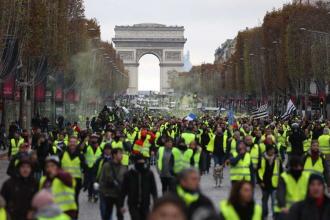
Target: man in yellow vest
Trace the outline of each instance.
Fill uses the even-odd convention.
[[[67,172],[71,174],[75,181],[75,199],[78,206],[79,206],[79,197],[80,191],[82,187],[82,182],[83,172],[86,168],[86,164],[85,159],[83,155],[78,148],[78,144],[77,139],[74,135],[69,138],[69,143],[67,148],[60,157],[60,161],[62,169]]]
[[[164,140],[164,146],[160,147],[159,148],[156,156],[157,162],[157,167],[162,185],[162,190],[163,194],[165,193],[171,189],[173,185],[173,175],[174,157],[172,152],[173,150],[173,140],[169,137],[165,137]]]
[[[276,205],[275,210],[277,219],[286,219],[290,208],[294,203],[302,201],[306,197],[308,184],[309,174],[303,171],[303,166],[302,161],[300,157],[296,155],[292,155],[290,158],[288,171],[284,172],[280,175],[278,186],[276,193]]]
[[[238,181],[244,180],[248,181],[252,181],[253,164],[252,163],[250,154],[247,150],[247,148],[244,142],[242,141],[238,143],[238,149],[232,153],[229,161],[230,167],[230,179],[232,183],[233,184]]]
[[[200,178],[199,171],[194,168],[188,168],[181,171],[178,177],[178,183],[175,192],[175,196],[179,198],[186,206],[186,215],[188,220],[193,219],[193,216],[200,216],[198,215],[204,213],[208,213],[211,215],[215,213],[215,210],[213,204],[210,199],[205,196],[201,193],[199,189],[200,183]]]
[[[96,177],[96,173],[93,168],[96,161],[102,154],[102,150],[100,149],[98,141],[99,137],[97,134],[92,134],[90,138],[89,145],[85,147],[84,151],[84,155],[86,162],[87,166],[85,171],[84,188],[89,190],[88,191],[88,201],[92,202],[97,202],[98,199],[97,194],[93,186]]]
[[[174,146],[172,150],[173,160],[173,172],[174,176],[176,176],[184,169],[190,166],[190,162],[189,164],[186,164],[186,161],[185,156],[187,155],[186,152],[188,149],[183,139],[180,139],[177,144],[175,148]]]
[[[68,143],[65,139],[65,131],[64,133],[63,131],[58,134],[58,137],[54,142],[52,146],[51,154],[54,155],[58,155],[62,154],[66,147]]]
[[[262,155],[260,163],[258,167],[258,171],[257,176],[258,182],[262,190],[262,204],[263,218],[266,219],[268,215],[268,202],[269,198],[271,198],[272,206],[273,208],[274,207],[275,195],[275,190],[277,189],[279,176],[283,171],[282,163],[280,158],[278,154],[276,154],[276,147],[275,149],[273,145],[267,145],[266,148],[266,152]],[[272,207],[273,215],[274,215],[274,210]]]
[[[184,140],[186,145],[189,146],[189,144],[193,141],[195,141],[196,137],[196,136],[193,132],[192,126],[190,124],[187,129],[183,132],[182,131],[181,138],[185,139]]]
[[[238,144],[241,140],[240,132],[239,131],[235,131],[232,138],[231,139],[229,143],[230,143],[230,144],[227,151],[228,151],[229,154],[232,154],[237,150]]]
[[[320,148],[320,151],[324,154],[326,159],[328,163],[329,166],[330,162],[330,132],[329,128],[324,128],[323,133],[318,139]]]
[[[304,172],[308,172],[312,174],[316,174],[322,176],[327,184],[330,193],[330,182],[329,169],[326,161],[324,155],[319,149],[319,144],[317,140],[313,140],[310,149],[305,155],[303,159],[304,168]]]
[[[227,156],[227,148],[228,136],[226,132],[224,132],[223,128],[219,126],[218,126],[216,130],[215,134],[213,138],[207,146],[207,150],[212,153],[215,167],[218,163],[218,165],[223,165]]]
[[[10,141],[9,149],[8,151],[8,155],[9,159],[14,156],[19,152],[19,149],[20,145],[24,143],[24,139],[21,136],[17,130],[14,134],[14,136]]]
[[[100,145],[100,147],[103,151],[105,145],[108,143],[111,143],[112,141],[112,136],[113,136],[112,132],[107,130],[104,135],[103,138],[103,139]]]
[[[116,131],[116,133],[111,143],[112,149],[118,149],[122,150],[123,155],[121,163],[123,164],[121,165],[128,166],[129,164],[129,152],[130,150],[128,145],[125,141],[125,137],[120,133],[122,132]]]
[[[40,181],[40,189],[46,189],[50,191],[53,195],[55,199],[55,202],[63,212],[71,217],[71,219],[77,219],[78,214],[77,209],[77,205],[75,201],[75,192],[74,188],[75,186],[75,182],[71,175],[60,168],[60,162],[58,156],[51,156],[45,159],[45,176],[42,177]]]

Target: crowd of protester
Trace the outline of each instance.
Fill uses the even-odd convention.
[[[330,189],[329,163],[330,159],[330,121],[309,120],[298,117],[292,117],[287,120],[272,118],[261,120],[254,120],[250,118],[238,118],[230,125],[226,117],[202,115],[195,120],[152,114],[142,110],[126,112],[119,108],[111,109],[105,106],[99,115],[86,118],[86,122],[81,128],[78,122],[68,122],[62,117],[58,118],[56,125],[50,130],[47,119],[33,121],[31,131],[20,129],[16,122],[12,124],[7,135],[2,125],[0,131],[0,146],[4,149],[8,147],[8,156],[9,162],[7,172],[9,178],[4,183],[0,192],[0,219],[25,220],[25,219],[52,220],[80,219],[79,210],[80,193],[86,191],[88,202],[99,203],[99,210],[102,220],[124,219],[124,213],[128,212],[132,220],[208,220],[256,220],[269,218],[301,220],[308,219],[322,220],[330,219],[330,201],[327,193]],[[216,205],[200,190],[201,178],[212,178],[209,173],[213,174],[214,178],[222,178],[223,172],[228,172],[231,188],[228,198],[219,198]],[[254,200],[256,188],[260,188],[262,194],[261,205]],[[160,178],[161,186],[161,194],[157,189],[157,174]]]

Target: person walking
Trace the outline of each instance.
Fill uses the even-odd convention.
[[[144,220],[146,219],[150,209],[150,198],[152,195],[154,202],[157,197],[157,189],[154,175],[147,164],[145,158],[141,155],[135,155],[135,169],[130,170],[125,174],[122,186],[122,208],[126,197],[128,198],[128,203],[129,211],[131,219],[138,220]],[[124,211],[123,207],[121,211]]]
[[[251,182],[243,180],[244,181],[239,181],[233,184],[230,194],[229,199],[221,201],[219,205],[220,209],[220,220],[262,220],[262,208],[256,204],[253,198],[253,186]]]
[[[264,219],[266,219],[268,215],[268,203],[270,197],[271,199],[272,207],[276,206],[275,205],[275,190],[277,189],[279,176],[283,171],[282,163],[278,154],[276,154],[276,149],[271,145],[266,145],[266,151],[263,155],[258,169],[258,182],[262,190],[262,209],[263,213],[262,215]],[[272,209],[272,212],[274,216],[274,209]]]
[[[27,157],[19,161],[17,165],[17,171],[18,169],[17,175],[11,177],[6,181],[4,183],[1,190],[1,194],[5,200],[6,204],[6,209],[11,220],[26,220],[28,212],[31,208],[31,202],[33,197],[38,190],[38,182],[34,179],[33,174],[32,166],[30,161]]]
[[[172,189],[174,179],[172,174],[173,172],[174,158],[172,152],[173,146],[173,142],[171,138],[170,137],[166,137],[164,141],[164,147],[159,147],[158,152],[156,156],[157,160],[157,167],[162,185],[162,190],[163,194],[164,194]]]
[[[232,184],[238,181],[246,180],[247,181],[252,181],[253,164],[252,163],[250,154],[247,150],[245,143],[242,141],[238,143],[238,147],[237,151],[233,151],[230,158],[229,162],[230,166],[230,181],[231,179]]]
[[[96,172],[94,172],[94,166],[97,159],[102,155],[102,151],[100,147],[99,146],[98,140],[99,136],[96,134],[92,134],[90,138],[89,146],[88,144],[84,149],[84,154],[87,166],[85,171],[84,188],[88,190],[88,201],[91,202],[96,202],[98,198],[96,192],[93,187],[96,177]]]
[[[123,220],[121,197],[121,187],[123,182],[124,176],[127,170],[126,166],[122,165],[121,162],[123,154],[121,149],[117,148],[118,149],[112,149],[111,153],[111,157],[112,157],[111,161],[104,164],[101,173],[99,181],[100,206],[102,220],[107,220],[111,219],[112,211],[114,206],[116,206],[117,220]]]
[[[293,203],[301,201],[305,199],[307,192],[309,174],[307,172],[303,172],[303,166],[302,161],[300,157],[296,155],[292,155],[290,158],[288,171],[284,172],[280,175],[278,186],[276,193],[276,202],[277,204],[275,208],[275,215],[276,219],[282,220],[287,218],[289,210]]]
[[[317,174],[323,177],[328,187],[328,191],[330,192],[330,182],[329,169],[328,164],[323,153],[321,152],[319,148],[319,144],[317,140],[313,140],[310,149],[305,155],[303,159],[304,169],[305,172],[308,172],[312,174]]]
[[[71,174],[75,181],[75,200],[77,204],[78,207],[79,205],[79,196],[82,186],[82,179],[84,170],[86,170],[86,165],[84,156],[78,148],[78,144],[77,139],[75,136],[71,136],[69,139],[68,147],[67,148],[60,157],[60,163],[63,170]]]
[[[75,201],[75,195],[74,180],[70,173],[63,171],[60,167],[60,162],[58,156],[51,156],[46,158],[45,165],[45,175],[41,179],[39,189],[46,189],[50,191],[54,196],[55,200],[55,204],[57,204],[63,212],[70,216],[72,220],[76,220],[78,215],[77,209],[77,205]]]

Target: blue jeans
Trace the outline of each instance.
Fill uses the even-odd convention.
[[[271,199],[271,204],[273,216],[274,216],[274,212],[275,198],[275,192],[277,191],[270,189],[262,189],[262,205],[263,217],[264,219],[267,218],[269,212],[268,211],[268,204],[269,196]]]
[[[109,209],[107,201],[105,197],[101,195],[99,196],[100,200],[100,209],[101,219],[104,220],[112,220],[112,210]]]

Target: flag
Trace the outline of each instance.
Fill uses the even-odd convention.
[[[290,99],[287,105],[287,109],[285,113],[281,116],[281,119],[284,120],[288,119],[292,113],[296,110],[296,108],[294,104],[291,99]]]
[[[234,113],[231,109],[229,112],[228,110],[227,116],[229,125],[233,125],[235,121],[235,118]]]
[[[196,119],[198,117],[194,114],[192,113],[188,113],[190,114],[185,118],[185,120],[192,121]]]
[[[264,104],[266,105],[263,105],[256,109],[252,111],[251,112],[251,117],[254,119],[258,119],[265,118],[269,116],[268,108],[268,104]]]

